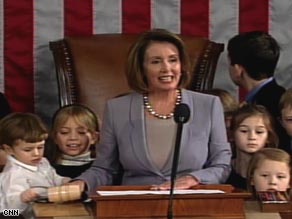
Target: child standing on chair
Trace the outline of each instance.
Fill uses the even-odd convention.
[[[54,141],[54,145],[52,145],[54,152],[52,159],[52,164],[56,169],[57,173],[63,176],[74,178],[78,176],[90,167],[95,157],[95,144],[98,140],[99,128],[97,117],[93,111],[87,107],[82,105],[75,104],[65,106],[57,110],[53,118],[51,134],[52,140]]]
[[[32,209],[30,203],[38,198],[39,196],[38,192],[32,187],[48,187],[57,186],[68,182],[71,178],[62,177],[56,174],[55,170],[50,165],[48,161],[43,157],[45,141],[47,139],[48,135],[47,129],[39,117],[33,114],[27,113],[12,113],[4,117],[0,122],[0,144],[4,149],[8,155],[7,162],[1,174],[0,172],[0,184],[2,192],[0,213],[5,209],[19,209],[22,215],[26,218],[33,218]]]
[[[268,112],[263,106],[251,104],[246,104],[241,107],[237,110],[233,116],[231,123],[232,137],[233,139],[231,140],[233,145],[235,154],[233,155],[232,164],[232,171],[228,180],[227,183],[231,184],[235,187],[245,189],[247,188],[246,178],[247,176],[247,168],[252,155],[261,149],[265,147],[277,147],[278,143],[278,138],[275,132],[272,118]]]

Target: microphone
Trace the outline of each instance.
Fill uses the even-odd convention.
[[[183,124],[187,122],[189,120],[190,114],[190,110],[188,105],[184,103],[180,103],[175,107],[174,114],[174,120],[177,124],[178,125],[174,151],[173,158],[171,174],[170,197],[169,195],[168,211],[167,216],[168,219],[172,219],[173,217],[173,193],[176,176],[177,169],[180,150],[181,137],[183,126]]]

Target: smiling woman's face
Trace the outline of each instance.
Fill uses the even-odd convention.
[[[178,50],[175,45],[168,42],[159,42],[153,41],[155,42],[151,42],[146,50],[144,60],[144,71],[147,78],[149,89],[151,91],[167,90],[171,90],[176,89],[180,80],[181,74],[181,64]]]

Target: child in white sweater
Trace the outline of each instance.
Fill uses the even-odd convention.
[[[0,144],[4,149],[8,155],[6,164],[0,176],[1,201],[0,212],[3,212],[4,209],[19,209],[20,213],[26,218],[34,218],[31,205],[30,203],[37,199],[40,195],[36,187],[48,187],[57,186],[67,182],[71,179],[70,178],[62,177],[56,174],[55,169],[51,167],[47,159],[43,157],[45,141],[47,139],[48,135],[47,129],[38,116],[28,113],[12,113],[5,117],[0,122]]]

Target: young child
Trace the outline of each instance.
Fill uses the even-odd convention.
[[[69,105],[62,107],[58,110],[56,112],[53,118],[51,134],[52,140],[54,141],[55,153],[52,159],[52,164],[55,168],[58,174],[74,178],[78,176],[92,165],[95,155],[95,144],[98,140],[99,136],[99,128],[97,116],[94,112],[87,107],[75,104],[76,105]]]
[[[247,169],[249,162],[253,154],[265,147],[276,147],[278,144],[278,139],[273,126],[273,121],[267,110],[263,106],[250,104],[246,104],[239,108],[235,113],[232,119],[231,124],[231,128],[233,136],[232,145],[234,148],[234,156],[232,160],[232,171],[229,178],[227,182],[238,188],[246,189],[246,185]]]
[[[289,88],[291,89],[286,90],[284,94],[281,97],[279,104],[280,116],[280,120],[281,124],[285,130],[287,134],[290,138],[285,142],[287,150],[286,150],[291,156],[292,154],[292,88]]]
[[[32,209],[30,203],[39,197],[39,195],[35,187],[48,187],[57,186],[66,183],[71,179],[63,177],[56,174],[55,170],[51,167],[49,163],[43,156],[45,141],[48,137],[48,133],[46,128],[38,116],[28,113],[12,113],[4,117],[0,122],[0,145],[3,147],[7,154],[7,163],[6,163],[2,173],[0,173],[0,185],[2,192],[0,213],[5,209],[19,209],[22,215],[26,218],[33,218]]]
[[[291,165],[291,158],[289,154],[282,149],[272,148],[263,148],[254,154],[250,161],[248,168],[247,174],[248,190],[253,192],[255,198],[256,196],[257,192],[264,192],[268,191],[273,192],[278,191],[283,192],[287,192],[290,187]]]
[[[231,136],[230,129],[231,121],[233,113],[238,109],[239,105],[239,104],[235,97],[233,96],[226,90],[218,88],[212,88],[214,89],[206,90],[205,93],[217,96],[219,97],[223,107],[224,112],[225,122],[228,140],[230,141]]]

